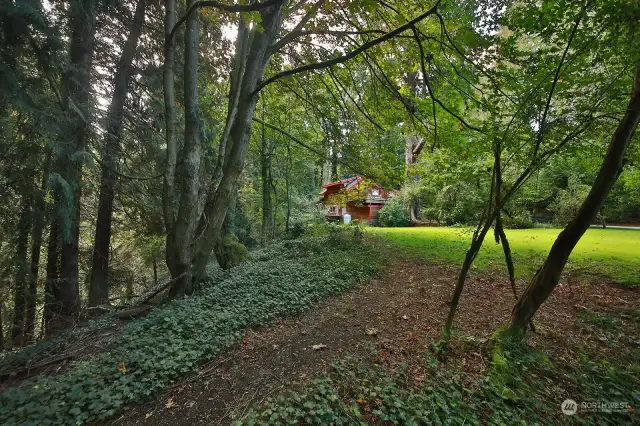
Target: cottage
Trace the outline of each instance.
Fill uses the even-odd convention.
[[[375,183],[367,179],[360,176],[354,176],[339,181],[327,184],[322,186],[323,190],[320,194],[321,198],[319,204],[324,210],[325,217],[329,221],[342,221],[344,214],[348,213],[351,217],[351,220],[357,220],[371,224],[377,222],[379,211],[391,195],[390,193]]]

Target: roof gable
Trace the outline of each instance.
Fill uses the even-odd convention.
[[[348,191],[353,190],[359,187],[366,179],[362,177],[357,175],[348,178],[322,185],[322,190],[319,195],[323,197],[334,193],[338,193],[344,191]],[[381,190],[387,194],[387,192],[378,184],[374,183],[370,188],[375,188]]]
[[[349,186],[355,182],[359,182],[362,181],[362,177],[358,176],[354,176],[347,178],[334,182],[323,185],[322,184],[322,188],[326,188],[338,186],[345,186],[345,187]]]

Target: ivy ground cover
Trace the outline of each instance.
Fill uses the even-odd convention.
[[[82,424],[108,417],[163,390],[171,381],[192,370],[240,340],[245,328],[269,324],[278,318],[298,314],[330,295],[343,291],[369,278],[377,268],[379,257],[373,249],[362,243],[359,230],[331,227],[298,240],[283,241],[252,253],[250,260],[228,272],[194,296],[175,301],[143,318],[128,324],[111,350],[91,359],[77,362],[65,373],[24,382],[21,386],[5,389],[0,394],[0,424],[15,425]]]

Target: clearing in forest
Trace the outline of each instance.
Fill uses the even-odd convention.
[[[537,332],[529,334],[528,347],[512,348],[512,353],[491,353],[491,335],[507,320],[513,304],[508,281],[502,272],[490,268],[473,272],[459,307],[454,338],[445,363],[437,362],[430,348],[439,338],[458,268],[453,264],[435,263],[397,253],[396,242],[376,239],[373,244],[387,259],[385,266],[371,282],[327,300],[298,317],[283,320],[273,327],[246,330],[242,342],[229,352],[201,367],[198,373],[175,382],[163,396],[127,412],[109,424],[127,425],[220,424],[282,424],[293,422],[312,424],[412,424],[429,423],[470,424],[491,422],[507,424],[517,421],[563,424],[587,420],[590,424],[616,424],[638,420],[633,392],[640,384],[636,377],[638,354],[634,339],[640,331],[639,293],[637,289],[594,281],[587,285],[575,279],[564,280],[536,317]],[[570,418],[560,411],[563,400],[620,402],[625,408],[614,413],[584,412]],[[408,237],[415,230],[387,230]],[[525,281],[518,281],[520,291]]]
[[[602,275],[602,279],[609,279],[621,284],[640,285],[640,258],[638,246],[640,242],[640,229],[611,229],[591,228],[583,236],[571,254],[567,268],[570,272],[578,272],[588,276]],[[461,262],[471,240],[472,228],[450,227],[414,227],[410,228],[367,228],[373,234],[383,236],[402,248],[404,255],[426,258],[432,261]],[[561,230],[560,228],[534,228],[530,229],[508,229],[507,233],[513,256],[517,275],[524,279],[529,278],[540,267]],[[504,268],[504,255],[501,246],[493,241],[493,235],[484,244],[474,264],[481,269],[488,267]]]

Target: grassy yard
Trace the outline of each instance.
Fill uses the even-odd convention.
[[[606,276],[621,284],[640,285],[640,230],[628,229],[607,229],[593,228],[588,230],[574,250],[569,260],[568,269],[582,273]],[[372,228],[367,229],[375,235],[383,236],[399,246],[409,255],[429,258],[438,261],[461,263],[472,236],[472,230],[468,228],[425,227],[413,228]],[[517,277],[521,277],[532,274],[542,263],[561,229],[534,229],[506,230],[513,254]],[[505,265],[501,246],[495,243],[493,233],[489,233],[475,264],[477,268],[497,267],[501,268]]]

